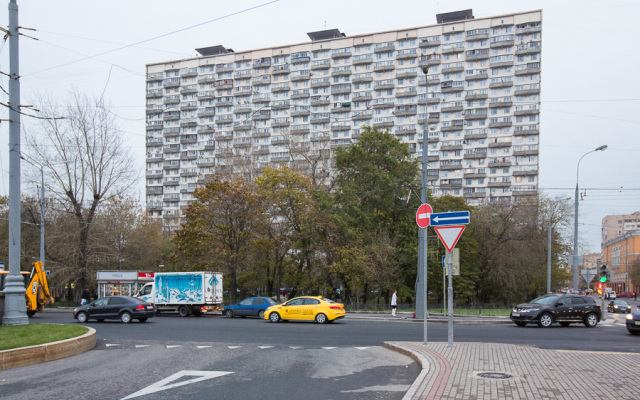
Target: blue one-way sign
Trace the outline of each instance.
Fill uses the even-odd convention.
[[[433,226],[460,225],[458,224],[468,224],[470,220],[470,215],[469,211],[464,211],[460,212],[436,213],[432,213],[430,217],[430,225]]]

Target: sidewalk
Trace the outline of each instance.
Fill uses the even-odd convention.
[[[546,350],[528,346],[486,343],[455,343],[451,349],[444,343],[388,342],[384,346],[404,353],[416,359],[422,366],[423,370],[402,400],[447,399],[581,399],[600,399],[610,395],[617,400],[638,398],[637,373],[640,362],[640,353],[623,353]]]

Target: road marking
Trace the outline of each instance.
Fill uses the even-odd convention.
[[[300,346],[289,346],[289,348],[294,349],[300,349],[304,347]]]
[[[235,349],[240,348],[243,346],[226,346],[230,349]]]
[[[275,346],[257,346],[261,349],[265,349],[272,348]]]
[[[324,349],[329,350],[334,349],[337,347],[321,347]]]
[[[136,348],[142,348],[149,347],[149,345],[135,345]]]
[[[109,347],[120,346],[120,344],[106,344],[106,347]]]
[[[172,375],[153,384],[122,399],[123,400],[131,399],[137,397],[177,387],[202,381],[234,373],[233,372],[217,371],[201,371],[183,370]],[[169,383],[178,380],[186,376],[190,376],[195,378],[185,380],[175,383]]]
[[[166,345],[167,350],[168,349],[181,347],[181,345]]]
[[[196,346],[198,349],[209,348],[213,347],[211,346]]]
[[[363,350],[370,348],[368,347],[355,347],[356,349]]]

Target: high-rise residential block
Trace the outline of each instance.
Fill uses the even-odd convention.
[[[349,36],[336,29],[309,33],[310,42],[237,52],[220,45],[197,49],[202,56],[147,65],[146,126],[146,200],[149,215],[162,219],[166,231],[177,229],[196,189],[207,175],[219,172],[240,173],[252,178],[266,166],[284,164],[309,174],[318,185],[331,178],[334,150],[357,141],[365,125],[388,130],[408,146],[413,157],[421,160],[423,143],[428,145],[428,184],[434,195],[450,194],[463,197],[472,205],[488,202],[512,201],[538,192],[538,173],[541,52],[541,10],[474,19],[470,10],[438,15],[436,25]]]

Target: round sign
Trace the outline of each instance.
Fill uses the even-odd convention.
[[[433,211],[430,205],[425,203],[420,206],[417,211],[416,216],[416,221],[417,225],[421,228],[425,228],[430,225],[430,216]]]

